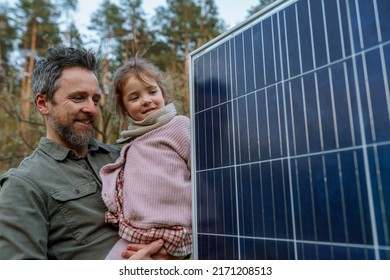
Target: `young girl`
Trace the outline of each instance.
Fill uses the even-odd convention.
[[[114,76],[113,87],[113,99],[119,114],[129,122],[128,129],[120,132],[121,138],[116,142],[125,144],[121,151],[121,155],[115,163],[104,166],[100,172],[103,183],[102,197],[108,208],[105,221],[118,226],[120,239],[105,259],[122,259],[121,254],[129,243],[136,243],[147,244],[158,239],[163,239],[165,248],[170,255],[180,257],[189,255],[192,251],[191,209],[190,137],[190,122],[188,117],[176,115],[175,105],[169,102],[167,94],[168,88],[167,80],[158,68],[141,58],[136,58],[127,62],[117,70]]]

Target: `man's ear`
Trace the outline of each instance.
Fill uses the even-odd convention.
[[[49,113],[49,109],[48,105],[49,101],[48,102],[45,94],[37,93],[39,94],[36,94],[35,98],[38,110],[42,113],[40,114],[47,115]]]

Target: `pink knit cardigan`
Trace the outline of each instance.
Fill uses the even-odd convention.
[[[103,184],[102,197],[110,212],[114,213],[118,210],[115,202],[117,177],[124,164],[123,211],[125,222],[134,227],[145,229],[159,227],[180,226],[191,227],[191,194],[190,149],[190,120],[184,116],[175,116],[170,122],[134,139],[131,143],[127,144],[122,148],[121,155],[115,163],[104,166],[100,173]]]

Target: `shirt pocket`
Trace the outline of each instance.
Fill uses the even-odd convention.
[[[51,195],[55,202],[56,207],[52,210],[52,217],[51,221],[52,231],[66,238],[66,237],[74,239],[81,244],[87,244],[97,236],[102,233],[101,229],[105,227],[104,218],[106,208],[103,201],[102,201],[100,189],[95,182],[83,182],[68,187],[53,191]],[[66,224],[64,230],[64,223]]]
[[[89,183],[84,183],[78,184],[69,188],[59,190],[55,192],[53,192],[51,196],[56,200],[58,201],[62,201],[63,202],[81,198],[85,196],[92,195],[90,194],[96,193],[97,189],[97,185],[93,182],[87,182]]]

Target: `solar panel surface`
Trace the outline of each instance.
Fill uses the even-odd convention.
[[[295,1],[279,1],[189,55],[190,64],[193,180],[194,209],[195,259],[390,259],[390,94],[389,87],[390,65],[390,0],[359,1],[355,0],[299,0]]]

